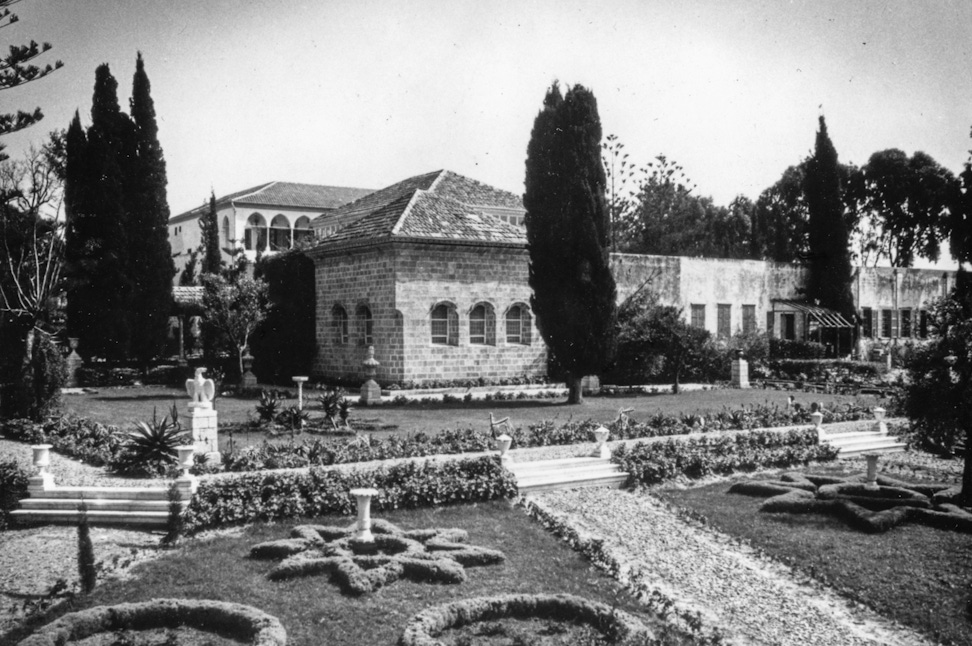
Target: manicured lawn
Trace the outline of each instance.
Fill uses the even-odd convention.
[[[632,408],[630,415],[635,422],[657,413],[706,415],[727,406],[735,408],[744,404],[776,404],[784,406],[790,393],[773,390],[745,390],[720,389],[672,394],[637,395],[612,397],[587,397],[581,406],[566,405],[563,399],[476,401],[466,404],[424,404],[396,405],[389,404],[352,410],[351,419],[367,423],[369,433],[410,432],[432,432],[459,427],[487,428],[490,412],[497,419],[508,417],[514,426],[526,426],[550,419],[558,423],[590,419],[605,423],[617,418],[618,408]],[[185,414],[188,398],[183,390],[158,387],[134,387],[130,388],[104,388],[93,394],[64,396],[64,410],[108,424],[130,426],[133,421],[150,419],[154,408],[160,416],[166,413],[175,401],[181,414]],[[242,423],[255,416],[256,398],[219,397],[216,402],[220,423]],[[859,400],[872,407],[882,401],[873,396],[855,397],[798,392],[793,394],[797,402],[807,407],[812,401],[821,401],[828,405]],[[313,418],[322,416],[315,391],[311,391],[305,398],[305,404]],[[294,404],[296,400],[285,400],[282,407]],[[259,442],[263,438],[251,433]]]
[[[105,584],[82,602],[83,607],[169,597],[215,599],[252,605],[279,618],[288,632],[288,646],[395,644],[408,618],[429,606],[456,600],[510,593],[567,593],[610,604],[637,615],[641,620],[669,634],[663,644],[691,644],[687,637],[678,635],[646,613],[620,586],[506,501],[494,503],[382,514],[380,516],[406,529],[428,527],[461,527],[469,532],[469,544],[501,550],[508,557],[504,564],[466,568],[467,582],[455,585],[416,583],[403,578],[369,596],[353,597],[342,595],[325,575],[270,582],[265,576],[276,562],[248,559],[249,547],[259,542],[287,537],[292,523],[252,526],[238,536],[192,541],[160,559],[136,566],[129,580]],[[352,519],[345,517],[314,520],[322,524],[349,525]],[[1,643],[13,643],[22,635],[2,635]]]
[[[778,560],[794,567],[831,586],[846,596],[870,607],[879,613],[916,629],[944,643],[972,646],[972,622],[968,610],[972,597],[972,539],[969,535],[908,523],[881,534],[867,534],[850,528],[841,521],[829,516],[814,514],[766,514],[756,511],[764,499],[726,493],[732,482],[724,482],[697,488],[656,490],[656,494],[676,506],[702,515],[711,526],[725,533],[745,540]],[[849,475],[860,471],[832,467],[827,469],[811,468],[806,472]]]

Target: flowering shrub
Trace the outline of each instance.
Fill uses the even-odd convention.
[[[720,436],[704,436],[674,439],[658,442],[639,442],[632,446],[618,445],[611,459],[620,465],[621,469],[629,473],[629,483],[633,485],[652,485],[683,475],[692,478],[772,467],[783,467],[815,461],[834,460],[838,450],[828,445],[819,444],[815,429],[799,429],[785,432],[757,431]]]
[[[453,503],[481,501],[512,497],[517,493],[513,476],[501,466],[498,457],[490,457],[440,462],[408,462],[374,470],[345,473],[315,468],[297,472],[271,472],[222,476],[201,482],[184,515],[185,528],[188,534],[219,525],[301,516],[351,515],[355,505],[347,492],[352,488],[375,487],[380,492],[371,505],[377,510],[419,507]]]

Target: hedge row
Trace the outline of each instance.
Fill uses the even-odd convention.
[[[715,474],[727,474],[737,471],[750,471],[760,468],[784,467],[816,461],[834,460],[838,451],[828,444],[820,445],[815,429],[800,429],[783,432],[763,431],[717,436],[704,436],[655,442],[639,442],[631,446],[621,445],[616,448],[612,460],[618,463],[629,474],[629,485],[652,485],[681,476],[697,478]]]
[[[609,605],[566,594],[552,595],[510,594],[501,596],[473,598],[430,607],[410,618],[398,642],[399,646],[438,646],[442,644],[435,637],[448,629],[485,621],[495,621],[509,618],[522,619],[539,619],[571,623],[584,623],[596,628],[611,639],[611,643],[639,644],[654,643],[652,632],[635,617]]]
[[[19,500],[27,497],[29,471],[12,458],[0,459],[0,530],[4,530],[13,523],[9,512],[19,508]]]
[[[883,364],[861,361],[855,361],[831,359],[814,360],[808,359],[796,359],[792,360],[774,360],[769,363],[768,370],[770,378],[779,379],[836,383],[860,383],[879,380],[886,371]]]
[[[422,432],[391,436],[379,439],[366,435],[351,439],[324,439],[306,440],[289,445],[264,443],[223,455],[224,468],[229,471],[255,471],[268,469],[322,466],[355,462],[487,451],[494,447],[489,433],[482,429],[448,429],[432,435]],[[810,411],[804,408],[787,408],[776,405],[755,405],[736,408],[725,407],[721,410],[705,415],[704,431],[743,430],[811,424]],[[508,431],[512,438],[512,448],[526,448],[593,442],[593,429],[600,425],[594,421],[570,422],[557,426],[550,420],[524,428],[518,427]],[[609,425],[612,439],[635,439],[686,434],[699,430],[700,415],[679,416],[660,413],[638,423],[613,423]],[[824,424],[874,418],[869,408],[852,403],[825,411]]]
[[[31,636],[20,642],[20,646],[59,646],[80,641],[91,636],[125,630],[139,630],[187,626],[204,631],[235,636],[254,646],[285,646],[287,642],[286,631],[277,618],[253,607],[241,604],[211,600],[177,599],[156,599],[148,602],[126,603],[113,606],[99,606],[68,614],[41,628]]]
[[[314,517],[326,515],[349,515],[354,513],[354,503],[348,492],[352,488],[373,487],[381,492],[372,502],[376,510],[419,507],[453,503],[465,503],[512,497],[518,492],[513,476],[501,466],[498,457],[490,456],[481,458],[438,462],[408,462],[366,471],[344,472],[312,468],[305,471],[260,473],[222,476],[202,481],[183,516],[187,533],[229,524],[297,517]]]

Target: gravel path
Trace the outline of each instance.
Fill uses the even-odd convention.
[[[677,517],[659,501],[646,494],[593,488],[540,494],[531,499],[541,510],[588,540],[603,541],[603,547],[622,567],[621,579],[627,578],[636,588],[655,589],[672,599],[680,610],[699,614],[705,626],[723,632],[733,644],[853,646],[861,645],[920,646],[933,644],[915,632],[894,624],[865,609],[854,607],[831,591],[804,578],[798,579],[792,570],[755,553],[726,536]]]

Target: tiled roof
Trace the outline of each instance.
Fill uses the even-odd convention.
[[[231,203],[259,206],[271,206],[314,209],[333,209],[370,193],[372,189],[364,189],[273,181],[220,197],[216,201],[217,209]],[[197,217],[208,209],[208,200],[204,205],[170,218],[170,223],[176,223]]]
[[[312,225],[318,227],[340,224],[340,229],[322,239],[322,244],[376,241],[389,238],[524,244],[525,230],[501,219],[497,214],[513,212],[524,213],[520,197],[449,171],[437,171],[408,179],[383,189],[316,219]]]

